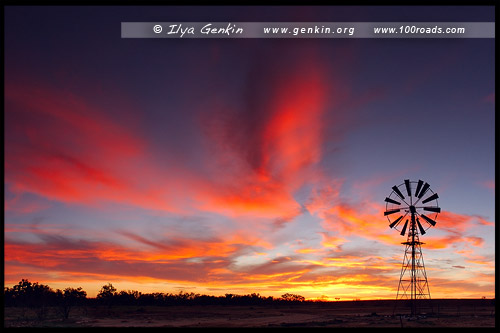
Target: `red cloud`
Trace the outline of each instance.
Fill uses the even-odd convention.
[[[29,86],[22,87],[6,85],[6,96],[9,106],[6,110],[6,181],[14,192],[32,192],[53,199],[69,202],[91,202],[102,199],[111,199],[127,187],[126,181],[117,175],[116,164],[125,163],[140,155],[143,143],[111,120],[106,118],[100,110],[94,109],[82,100],[71,94],[66,94],[59,91]]]
[[[249,92],[257,86],[267,93],[249,97],[254,101],[245,106],[249,110],[236,109],[225,114],[215,110],[217,126],[213,122],[203,125],[209,138],[208,146],[192,148],[207,149],[212,153],[201,170],[186,166],[172,156],[168,165],[159,164],[152,149],[131,124],[112,116],[110,112],[75,94],[41,85],[19,86],[11,83],[6,84],[6,147],[5,180],[10,191],[18,194],[27,192],[58,201],[97,206],[110,201],[145,208],[188,214],[196,209],[234,216],[241,215],[272,218],[285,222],[302,212],[302,206],[294,199],[294,192],[307,182],[314,181],[318,172],[316,165],[321,160],[325,126],[326,103],[331,85],[324,74],[325,64],[309,54],[307,60],[297,58],[292,67],[284,66],[275,70],[272,81],[263,70],[251,80]],[[212,168],[213,163],[222,163],[222,168]]]
[[[176,212],[186,212],[188,207],[184,197],[190,197],[200,182],[199,178],[183,166],[171,162],[166,169],[156,164],[147,144],[129,123],[125,123],[121,118],[111,117],[107,111],[76,95],[62,90],[26,85],[22,87],[11,84],[6,84],[6,106],[5,180],[10,191],[17,195],[27,192],[58,201],[96,206],[110,202],[132,205],[149,209]],[[6,202],[6,209],[15,209],[12,203]],[[124,113],[132,111],[124,109]]]
[[[314,56],[309,56],[302,60],[294,62],[292,67],[264,68],[256,68],[246,87],[249,101],[243,107],[226,106],[220,101],[214,102],[214,106],[203,118],[202,127],[209,140],[212,159],[209,163],[212,171],[212,184],[200,200],[202,209],[234,216],[243,215],[265,216],[275,218],[292,217],[300,213],[302,208],[293,196],[294,192],[306,183],[317,181],[318,170],[317,163],[322,159],[325,130],[326,103],[332,83],[324,76],[325,64]]]
[[[296,177],[300,175],[303,169],[318,162],[321,157],[323,121],[322,116],[325,111],[325,93],[326,83],[317,65],[308,68],[288,78],[284,77],[276,96],[270,106],[273,113],[262,134],[263,138],[264,161],[263,165],[266,169],[266,173],[275,177],[280,180],[289,184],[296,184]]]

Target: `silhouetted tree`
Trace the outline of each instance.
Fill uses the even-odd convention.
[[[286,293],[281,296],[281,299],[285,301],[296,302],[303,302],[305,301],[305,297],[302,297],[304,296],[288,293]]]
[[[26,279],[22,279],[18,284],[8,291],[11,297],[13,297],[13,303],[22,308],[22,316],[24,317],[26,308],[34,309],[39,320],[42,320],[46,314],[47,308],[53,301],[55,293],[49,286],[37,283],[39,282],[32,283]]]
[[[143,306],[150,305],[165,305],[165,295],[162,293],[156,293],[140,294],[137,301],[139,305]]]
[[[85,300],[87,295],[85,291],[83,291],[81,287],[76,289],[72,288],[67,288],[62,291],[57,288],[56,295],[57,305],[58,305],[61,313],[64,319],[68,319],[70,311],[74,306],[78,305],[82,305]]]
[[[293,303],[305,302],[305,298],[300,295],[289,293],[283,294],[280,298],[264,297],[257,293],[241,295],[227,293],[221,296],[202,295],[191,292],[187,293],[182,291],[176,294],[159,292],[144,294],[138,291],[132,290],[117,292],[116,288],[110,283],[102,286],[96,298],[86,299],[87,293],[80,288],[68,288],[54,292],[50,287],[36,283],[32,283],[23,278],[19,283],[11,288],[4,287],[4,305],[21,307],[23,315],[27,308],[35,309],[39,318],[43,318],[48,305],[54,305],[59,308],[61,314],[64,319],[68,318],[73,307],[80,305],[98,305],[107,306],[109,312],[113,305],[163,306],[176,305],[250,305],[273,304],[286,302]]]
[[[15,299],[15,293],[13,288],[8,287],[4,287],[4,305],[5,307],[9,307],[16,306]]]
[[[137,291],[131,290],[127,291],[121,291],[114,296],[116,300],[116,303],[122,305],[133,305],[137,304],[137,301],[141,295],[141,293]]]
[[[97,299],[100,304],[105,305],[110,309],[114,302],[114,299],[117,294],[116,289],[110,282],[102,287],[97,295]]]

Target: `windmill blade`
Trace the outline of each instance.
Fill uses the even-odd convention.
[[[384,216],[386,216],[400,211],[400,209],[394,209],[392,210],[391,210],[384,212]]]
[[[407,192],[407,195],[410,196],[411,196],[410,182],[409,179],[405,179],[407,180],[404,180]]]
[[[423,181],[421,180],[419,180],[417,186],[415,194],[415,198],[416,196],[417,198],[420,191],[421,187],[422,189]]]
[[[418,196],[418,197],[420,200],[428,189],[429,189],[430,185],[426,182],[423,187],[421,191]]]
[[[399,217],[388,226],[391,228],[392,228],[398,224],[403,218],[403,216],[401,216]]]
[[[404,234],[405,234],[408,223],[408,220],[406,220],[406,221],[400,234],[402,235],[400,236],[404,236]]]
[[[405,199],[405,198],[398,188],[397,186],[393,186],[392,188],[395,193],[403,200]]]
[[[427,211],[431,211],[433,212],[440,213],[441,211],[440,207],[424,207],[423,209]]]
[[[436,222],[437,221],[435,221],[423,214],[421,214],[421,217],[425,219],[427,222],[433,226],[435,226]]]
[[[387,202],[395,204],[400,205],[401,203],[390,198],[386,197],[385,202]]]
[[[424,235],[426,233],[424,229],[420,223],[419,219],[417,217],[417,225],[420,231],[421,235]]]
[[[440,197],[437,195],[439,194],[435,193],[429,197],[421,202],[423,203],[421,204],[424,204],[428,202],[436,199]]]

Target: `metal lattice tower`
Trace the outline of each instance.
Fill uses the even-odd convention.
[[[421,247],[424,243],[419,241],[419,235],[414,215],[413,215],[408,234],[407,241],[402,243],[405,245],[405,250],[396,300],[406,299],[411,301],[411,314],[418,314],[416,299],[430,299],[430,293]]]
[[[421,247],[424,243],[420,241],[419,235],[424,235],[430,227],[435,226],[437,216],[441,211],[437,203],[438,195],[431,190],[429,184],[422,181],[412,182],[406,180],[401,185],[392,187],[393,191],[390,196],[385,199],[386,205],[386,210],[384,214],[390,222],[389,227],[400,231],[400,235],[403,237],[408,229],[407,241],[402,243],[405,247],[404,257],[402,265],[396,300],[409,300],[411,309],[411,315],[416,315],[419,311],[419,304],[418,300],[431,298]],[[391,215],[399,213],[399,217],[391,220]],[[431,212],[429,216],[424,214],[424,211]],[[428,192],[429,194],[426,199],[422,199]]]

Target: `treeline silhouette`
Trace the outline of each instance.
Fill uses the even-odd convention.
[[[290,304],[306,302],[304,296],[288,293],[283,294],[279,299],[272,296],[265,297],[257,293],[242,295],[228,293],[222,296],[205,295],[193,293],[188,293],[181,291],[177,294],[157,292],[153,293],[143,293],[135,290],[119,291],[110,283],[103,285],[96,298],[88,298],[86,292],[81,288],[67,288],[63,290],[58,289],[54,290],[48,286],[37,282],[33,283],[23,278],[19,283],[11,288],[4,286],[4,307],[17,307],[23,310],[29,309],[34,310],[39,319],[43,319],[49,307],[56,307],[64,319],[68,318],[72,308],[80,306],[104,306],[109,309],[114,306],[163,306],[186,305],[251,305]]]

